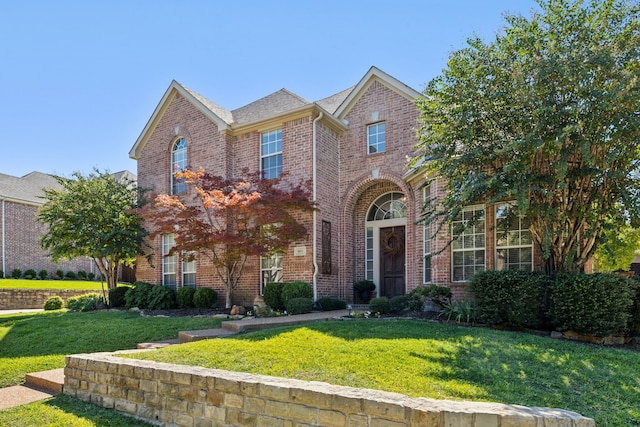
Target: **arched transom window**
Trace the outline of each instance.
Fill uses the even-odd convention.
[[[367,217],[367,221],[376,221],[403,218],[407,216],[406,198],[402,193],[396,192],[391,192],[379,197],[370,207]]]
[[[185,138],[180,138],[173,145],[171,153],[171,168],[170,175],[171,173],[172,194],[186,193],[186,183],[181,179],[177,179],[173,176],[175,172],[186,169],[187,165],[187,144]]]

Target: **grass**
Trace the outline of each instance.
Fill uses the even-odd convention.
[[[17,289],[50,289],[73,290],[101,291],[103,286],[107,290],[107,284],[95,281],[83,281],[61,280],[39,280],[17,279],[0,279],[0,289]]]
[[[450,326],[417,321],[372,320],[345,322],[326,322],[300,327],[280,328],[223,339],[196,342],[127,357],[310,380],[324,381],[335,384],[384,390],[410,395],[440,399],[490,401],[531,406],[557,407],[574,411],[595,419],[598,426],[623,426],[640,425],[640,354],[626,350],[591,346],[526,334],[485,329]]]

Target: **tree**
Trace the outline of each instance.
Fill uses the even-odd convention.
[[[140,218],[137,212],[139,198],[136,183],[126,179],[118,180],[107,172],[95,170],[86,177],[77,171],[72,175],[73,179],[56,178],[62,189],[44,189],[45,203],[39,211],[37,219],[49,226],[47,232],[40,237],[40,243],[43,249],[48,250],[51,257],[56,262],[62,259],[71,259],[84,256],[92,258],[107,282],[109,289],[116,287],[118,269],[120,265],[133,265],[137,255],[143,255],[143,240],[146,233],[140,224]]]
[[[640,117],[640,7],[637,1],[611,0],[538,0],[541,11],[533,12],[530,19],[517,15],[506,15],[507,29],[488,44],[477,38],[469,39],[467,47],[452,54],[443,73],[428,84],[418,104],[421,113],[418,152],[412,163],[425,171],[429,182],[437,177],[445,178],[447,194],[444,199],[425,204],[423,220],[441,230],[453,221],[463,207],[482,202],[512,201],[528,222],[535,243],[544,258],[546,271],[582,270],[594,252],[608,226],[629,220],[635,224],[640,218],[639,199]],[[614,224],[606,222],[610,217],[618,219]]]
[[[250,173],[243,171],[244,178],[225,178],[208,174],[201,169],[197,172],[186,170],[175,174],[176,179],[183,179],[189,188],[194,188],[184,196],[162,194],[155,197],[155,206],[146,213],[146,217],[153,226],[152,237],[168,233],[174,234],[175,245],[169,254],[181,253],[188,257],[197,251],[209,257],[219,278],[225,286],[227,308],[231,308],[233,291],[240,280],[247,259],[282,251],[291,243],[306,236],[308,232],[299,219],[301,213],[310,212],[313,208],[307,186],[300,184],[295,186],[287,184],[283,176],[277,179],[262,179],[261,173]]]
[[[636,253],[640,248],[640,228],[634,228],[629,225],[625,225],[621,227],[607,230],[604,234],[603,243],[599,245],[594,254],[595,264],[595,270],[602,272],[611,272],[621,270],[628,271],[636,255]]]

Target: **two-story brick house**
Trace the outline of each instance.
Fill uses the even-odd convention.
[[[512,237],[507,247],[504,237],[486,238],[494,233],[494,218],[500,215],[500,208],[477,206],[466,208],[460,221],[471,215],[486,217],[485,221],[466,231],[459,241],[432,258],[424,256],[445,248],[448,235],[432,239],[417,222],[425,195],[420,187],[423,177],[407,168],[408,159],[414,152],[419,113],[414,100],[422,94],[373,66],[355,86],[322,100],[310,102],[284,89],[235,110],[227,110],[175,81],[171,83],[130,152],[130,156],[138,161],[138,184],[157,193],[179,194],[186,191],[182,182],[173,182],[172,173],[177,168],[203,168],[214,175],[237,176],[243,168],[263,171],[266,177],[275,176],[285,170],[294,181],[311,178],[318,209],[306,222],[310,231],[307,239],[292,245],[285,253],[254,261],[247,268],[233,302],[249,306],[267,280],[303,280],[312,283],[316,297],[331,296],[353,302],[353,282],[366,278],[375,281],[377,296],[401,295],[426,282],[449,285],[459,294],[472,273],[487,266],[513,262],[516,255],[532,265],[533,248],[520,224],[508,233],[519,236],[517,243]],[[137,280],[174,286],[210,286],[224,292],[205,256],[197,255],[195,261],[183,262],[176,256],[166,257],[173,240],[173,235],[164,235],[151,242],[156,249],[154,267],[142,260],[137,265]],[[439,182],[428,189],[436,198],[444,189]],[[496,240],[505,247],[495,247]]]

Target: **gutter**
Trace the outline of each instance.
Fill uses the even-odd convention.
[[[313,121],[313,133],[312,140],[313,138],[312,161],[312,175],[313,189],[312,200],[315,204],[317,200],[317,122],[323,118],[324,114],[321,110],[320,113]],[[317,285],[318,268],[317,255],[317,211],[315,208],[312,213],[313,233],[312,240],[313,248],[312,246],[313,269],[313,280],[312,278],[314,299],[318,300]]]
[[[6,260],[5,253],[5,205],[5,200],[3,197],[2,202],[2,213],[1,211],[2,219],[1,223],[2,233],[2,240],[1,244],[2,254],[2,271],[6,273],[6,268],[5,264]]]

